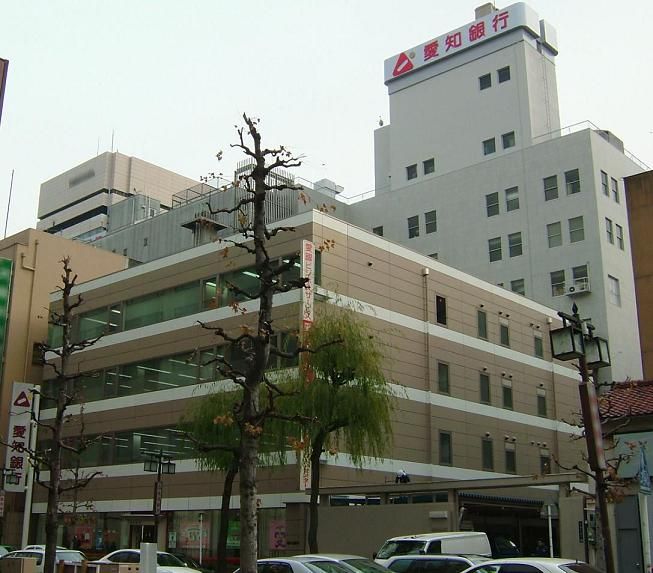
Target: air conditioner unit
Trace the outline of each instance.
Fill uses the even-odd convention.
[[[586,281],[580,281],[575,284],[565,288],[565,295],[575,295],[590,292],[590,284]]]

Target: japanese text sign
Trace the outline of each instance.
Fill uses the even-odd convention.
[[[34,396],[33,391],[34,385],[15,382],[13,386],[8,432],[8,444],[6,456],[5,467],[13,472],[18,478],[18,484],[5,483],[5,491],[23,492],[26,484],[25,475],[27,471],[29,460],[26,450],[30,444],[31,413]]]

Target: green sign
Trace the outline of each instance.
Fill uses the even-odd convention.
[[[6,329],[8,317],[10,293],[11,291],[11,278],[13,261],[9,259],[0,259],[0,356],[2,364],[4,364]]]
[[[227,548],[240,548],[240,521],[230,521],[228,527]]]

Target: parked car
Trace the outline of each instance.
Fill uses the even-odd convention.
[[[389,558],[398,555],[440,554],[455,555],[479,555],[491,557],[492,553],[488,537],[485,532],[458,531],[456,532],[437,532],[431,533],[399,536],[388,539],[374,557],[377,563],[384,565]]]
[[[331,559],[309,559],[302,561],[295,556],[290,558],[273,558],[261,559],[257,561],[257,573],[352,573],[348,567],[337,562]],[[240,573],[240,569],[238,569],[233,573]]]
[[[169,553],[165,552],[157,552],[157,573],[198,573],[197,569],[186,566],[180,559]],[[114,551],[97,560],[99,562],[122,563],[140,563],[140,549],[124,549]]]
[[[388,569],[383,566],[378,564],[371,560],[361,556],[342,554],[304,554],[292,557],[302,562],[329,561],[335,562],[345,566],[353,573],[388,573]]]
[[[388,559],[385,566],[390,570],[396,573],[459,573],[471,567],[490,560],[490,557],[469,555],[465,556],[459,555],[405,555],[403,556],[395,556]]]
[[[196,560],[187,554],[174,552],[171,554],[179,559],[185,566],[202,572],[203,573],[212,573],[214,569],[201,564]]]
[[[38,545],[28,545],[23,548],[23,550],[39,550],[44,551],[45,549],[45,545],[41,545],[37,544]],[[64,550],[68,549],[68,548],[60,546],[56,546],[57,551],[58,550]]]
[[[12,551],[16,550],[16,548],[8,545],[0,545],[0,557],[1,557]]]
[[[45,550],[37,548],[35,549],[24,549],[10,552],[0,558],[2,559],[25,558],[32,558],[36,559],[36,573],[43,573],[44,569],[44,562]],[[56,563],[63,561],[66,563],[81,563],[87,560],[86,556],[81,552],[76,550],[62,549],[57,549],[56,554]]]
[[[482,564],[466,570],[465,573],[600,573],[600,571],[587,563],[568,559],[554,558],[508,558],[504,559],[490,560]]]

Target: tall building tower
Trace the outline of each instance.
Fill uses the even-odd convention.
[[[349,206],[346,213],[350,221],[457,268],[559,310],[569,311],[575,300],[584,317],[590,317],[600,333],[610,338],[613,368],[605,374],[619,380],[642,375],[627,217],[622,178],[642,171],[642,165],[625,152],[620,139],[588,122],[561,129],[560,125],[555,68],[557,45],[555,29],[522,2],[503,9],[495,9],[491,4],[478,8],[475,21],[398,54],[385,61],[385,78],[390,100],[390,124],[375,131],[375,196]]]

